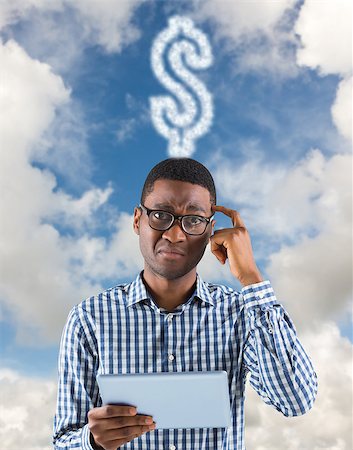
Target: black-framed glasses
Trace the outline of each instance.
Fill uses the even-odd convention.
[[[171,228],[174,224],[177,219],[180,223],[183,231],[190,235],[202,235],[205,231],[208,225],[211,221],[215,215],[213,215],[209,218],[197,215],[183,215],[177,216],[169,212],[161,210],[153,210],[145,207],[144,205],[140,204],[139,207],[147,214],[149,221],[149,225],[152,229],[160,231],[165,231]]]

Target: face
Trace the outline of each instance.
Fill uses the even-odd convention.
[[[158,276],[171,280],[182,277],[195,269],[202,257],[209,240],[215,222],[209,223],[203,235],[188,235],[182,230],[180,222],[176,221],[170,229],[165,231],[158,231],[150,228],[147,214],[135,207],[134,218],[134,230],[139,236],[140,249],[145,261],[145,269]],[[168,211],[176,215],[183,215],[192,214],[207,217],[212,216],[210,196],[209,191],[204,187],[181,181],[167,180],[157,180],[154,184],[153,190],[146,198],[144,204],[145,208]]]

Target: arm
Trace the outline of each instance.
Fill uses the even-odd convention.
[[[140,436],[154,429],[155,425],[151,416],[137,414],[137,409],[129,406],[115,405],[108,405],[102,406],[96,379],[98,368],[98,358],[97,343],[95,333],[95,325],[90,315],[82,308],[75,307],[70,314],[62,336],[59,358],[59,379],[57,409],[54,424],[54,436],[53,441],[56,450],[62,449],[103,450],[114,450]]]
[[[63,332],[60,349],[58,366],[59,376],[57,406],[54,424],[54,433],[53,440],[55,449],[67,449],[79,448],[85,450],[92,450],[87,420],[88,411],[95,406],[99,405],[100,401],[96,379],[96,374],[98,362],[94,332],[94,325],[88,315],[83,318],[79,313],[78,307],[74,307],[70,314]]]
[[[284,309],[277,301],[269,281],[244,287],[242,291],[244,306],[245,320],[248,325],[249,335],[245,345],[243,362],[246,368],[251,373],[250,384],[265,402],[272,405],[286,416],[295,416],[303,414],[312,407],[317,393],[317,378],[311,362],[298,339],[294,325]]]
[[[311,363],[296,335],[295,327],[284,309],[277,301],[269,281],[263,281],[254,259],[249,234],[238,212],[222,206],[213,206],[213,210],[221,212],[231,218],[233,227],[216,231],[211,238],[211,250],[223,265],[228,258],[231,272],[243,285],[242,294],[244,302],[244,320],[248,329],[248,337],[244,349],[244,365],[251,373],[250,383],[266,403],[273,405],[286,416],[293,416],[305,413],[313,404],[317,391],[317,378]]]

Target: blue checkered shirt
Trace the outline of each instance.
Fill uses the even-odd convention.
[[[295,416],[303,414],[311,408],[317,392],[317,378],[310,360],[297,337],[295,328],[287,313],[277,300],[269,281],[265,281],[245,287],[239,293],[229,287],[204,282],[198,274],[195,291],[189,300],[170,313],[155,303],[139,275],[133,282],[116,286],[98,295],[85,300],[73,308],[69,316],[63,333],[59,358],[59,379],[57,409],[54,422],[54,444],[56,449],[77,449],[92,450],[87,422],[87,414],[89,410],[102,404],[96,379],[97,373],[108,374],[226,370],[228,377],[232,423],[229,428],[171,429],[158,429],[148,432],[120,447],[122,449],[149,450],[244,450],[244,393],[246,378],[250,373],[250,383],[266,404],[271,405],[286,416]]]

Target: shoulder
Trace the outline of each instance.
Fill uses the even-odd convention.
[[[124,306],[126,297],[130,283],[123,283],[107,289],[99,293],[89,297],[83,300],[74,307],[71,314],[76,314],[77,317],[82,318],[89,316],[93,318],[101,315],[115,307]]]
[[[237,291],[235,288],[228,285],[208,282],[202,281],[200,284],[200,292],[204,292],[205,295],[212,299],[212,302],[217,305],[223,304],[221,305],[227,304],[239,307],[242,303],[242,296],[241,292]]]

